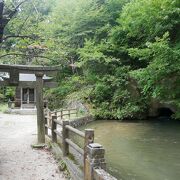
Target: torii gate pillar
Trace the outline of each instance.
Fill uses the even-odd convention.
[[[41,73],[37,73],[35,74],[36,76],[36,99],[37,115],[37,129],[38,139],[38,143],[41,144],[45,143],[45,131],[44,116],[44,112],[43,112],[44,110],[43,105],[44,107],[43,100],[43,75],[45,74]]]

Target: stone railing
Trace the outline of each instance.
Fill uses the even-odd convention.
[[[45,130],[46,136],[48,136],[53,143],[58,144],[59,144],[58,139],[62,140],[61,141],[61,145],[60,145],[62,152],[63,159],[66,161],[69,156],[70,152],[70,148],[74,149],[75,151],[79,153],[83,160],[83,176],[78,178],[76,173],[75,175],[76,170],[72,170],[72,165],[69,169],[70,173],[72,174],[72,178],[78,180],[76,179],[93,180],[114,180],[116,179],[106,172],[106,164],[104,156],[105,154],[105,150],[100,144],[94,143],[94,130],[92,129],[87,129],[83,132],[73,127],[70,123],[72,121],[66,120],[58,120],[58,117],[57,112],[52,112],[51,115],[46,113],[45,116]],[[69,133],[72,133],[79,137],[82,141],[83,143],[83,147],[81,147],[70,137]],[[52,122],[49,125],[48,121]],[[67,162],[67,166],[68,168],[68,164]]]
[[[75,109],[62,109],[51,112],[52,111],[48,112],[52,115],[57,115],[57,118],[64,119],[70,119],[74,116],[77,117],[78,115],[78,110],[74,108]]]
[[[92,143],[87,146],[87,156],[85,162],[85,180],[116,180],[116,178],[112,176],[108,173],[107,174],[106,169],[105,154],[105,149],[100,144],[96,143]]]

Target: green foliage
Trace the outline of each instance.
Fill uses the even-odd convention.
[[[7,88],[3,87],[5,88],[0,88],[0,101],[2,102],[6,102],[10,99],[13,100],[14,98],[15,92],[15,88],[11,87],[5,87]]]
[[[6,99],[11,99],[12,101],[15,95],[15,88],[9,87],[8,88],[7,86],[5,95]]]
[[[21,56],[6,56],[0,59],[0,62],[9,63],[34,64],[43,65],[61,65],[62,68],[57,77],[59,84],[58,88],[52,89],[46,91],[46,97],[50,100],[52,108],[62,107],[67,99],[73,99],[88,103],[96,117],[101,118],[111,118],[115,119],[134,118],[140,118],[147,114],[150,99],[155,98],[162,102],[170,102],[178,108],[180,107],[179,91],[180,81],[179,77],[180,67],[179,57],[180,41],[180,4],[178,0],[75,0],[57,0],[49,1],[42,0],[31,3],[24,3],[17,15],[9,24],[6,28],[4,36],[23,35],[31,36],[28,38],[9,38],[1,44],[0,55],[9,53],[24,54]],[[175,117],[180,117],[178,110]],[[7,6],[12,7],[9,0]]]
[[[157,99],[159,99],[166,102],[171,101],[173,104],[178,105],[179,103],[180,91],[179,93],[180,85],[180,49],[176,49],[170,46],[169,44],[168,33],[165,33],[162,39],[160,38],[156,38],[156,42],[152,43],[147,43],[147,48],[145,49],[129,49],[129,52],[131,56],[141,57],[144,59],[149,59],[149,63],[147,67],[143,69],[139,69],[131,73],[133,77],[134,77],[138,80],[141,87],[142,87],[142,91],[145,96],[153,97]]]
[[[5,98],[4,95],[0,93],[0,100],[1,102],[4,101]]]
[[[115,42],[124,46],[129,45],[127,46],[133,47],[137,46],[138,47],[144,46],[147,41],[154,41],[155,37],[159,36],[160,38],[165,32],[169,31],[171,36],[174,40],[177,36],[180,16],[179,9],[179,4],[177,0],[171,1],[173,0],[160,0],[162,1],[156,0],[134,0],[129,3],[124,7],[122,12],[120,15],[119,19],[117,20],[119,24],[114,30],[114,32],[113,36]]]

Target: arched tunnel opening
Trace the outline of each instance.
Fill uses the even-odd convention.
[[[157,112],[158,110],[158,117],[164,117],[171,118],[171,117],[174,113],[170,108],[162,107],[163,108],[158,108]]]

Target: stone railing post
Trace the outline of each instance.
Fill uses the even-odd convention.
[[[63,117],[63,111],[62,109],[60,113],[62,114],[60,114],[61,118],[62,121]]]
[[[8,103],[8,108],[11,109],[12,109],[12,102],[9,98]]]
[[[48,109],[48,100],[44,100],[44,108]]]
[[[78,109],[76,107],[76,117],[78,117]]]
[[[48,113],[48,109],[46,108],[44,108],[44,117],[45,131],[45,135],[48,135],[48,128],[46,126],[48,123],[48,115],[47,117]]]
[[[68,138],[68,129],[64,126],[69,125],[69,121],[63,120],[62,123],[62,146],[63,156],[67,156],[69,153],[69,146],[67,142],[66,143],[66,139]]]
[[[55,121],[53,120],[57,120],[57,114],[55,113],[56,114],[52,116],[52,124],[51,128],[52,140],[53,142],[57,143],[57,134],[55,132],[56,128],[57,130],[57,125]]]
[[[45,128],[45,135],[48,135],[48,128],[45,126],[48,125],[48,121],[47,116],[46,114],[44,118]]]
[[[70,121],[71,115],[71,110],[68,110],[68,115]]]
[[[102,147],[103,146],[97,143],[92,143],[87,146],[87,156],[86,161],[85,178],[83,179],[88,180],[94,180],[93,171],[94,168],[100,168],[105,170],[106,168],[106,164],[104,156],[105,154],[105,149]]]
[[[88,154],[87,150],[87,146],[92,143],[94,143],[94,130],[92,129],[85,129],[85,134],[84,149],[84,173],[85,175],[86,168],[86,164],[87,152]]]

